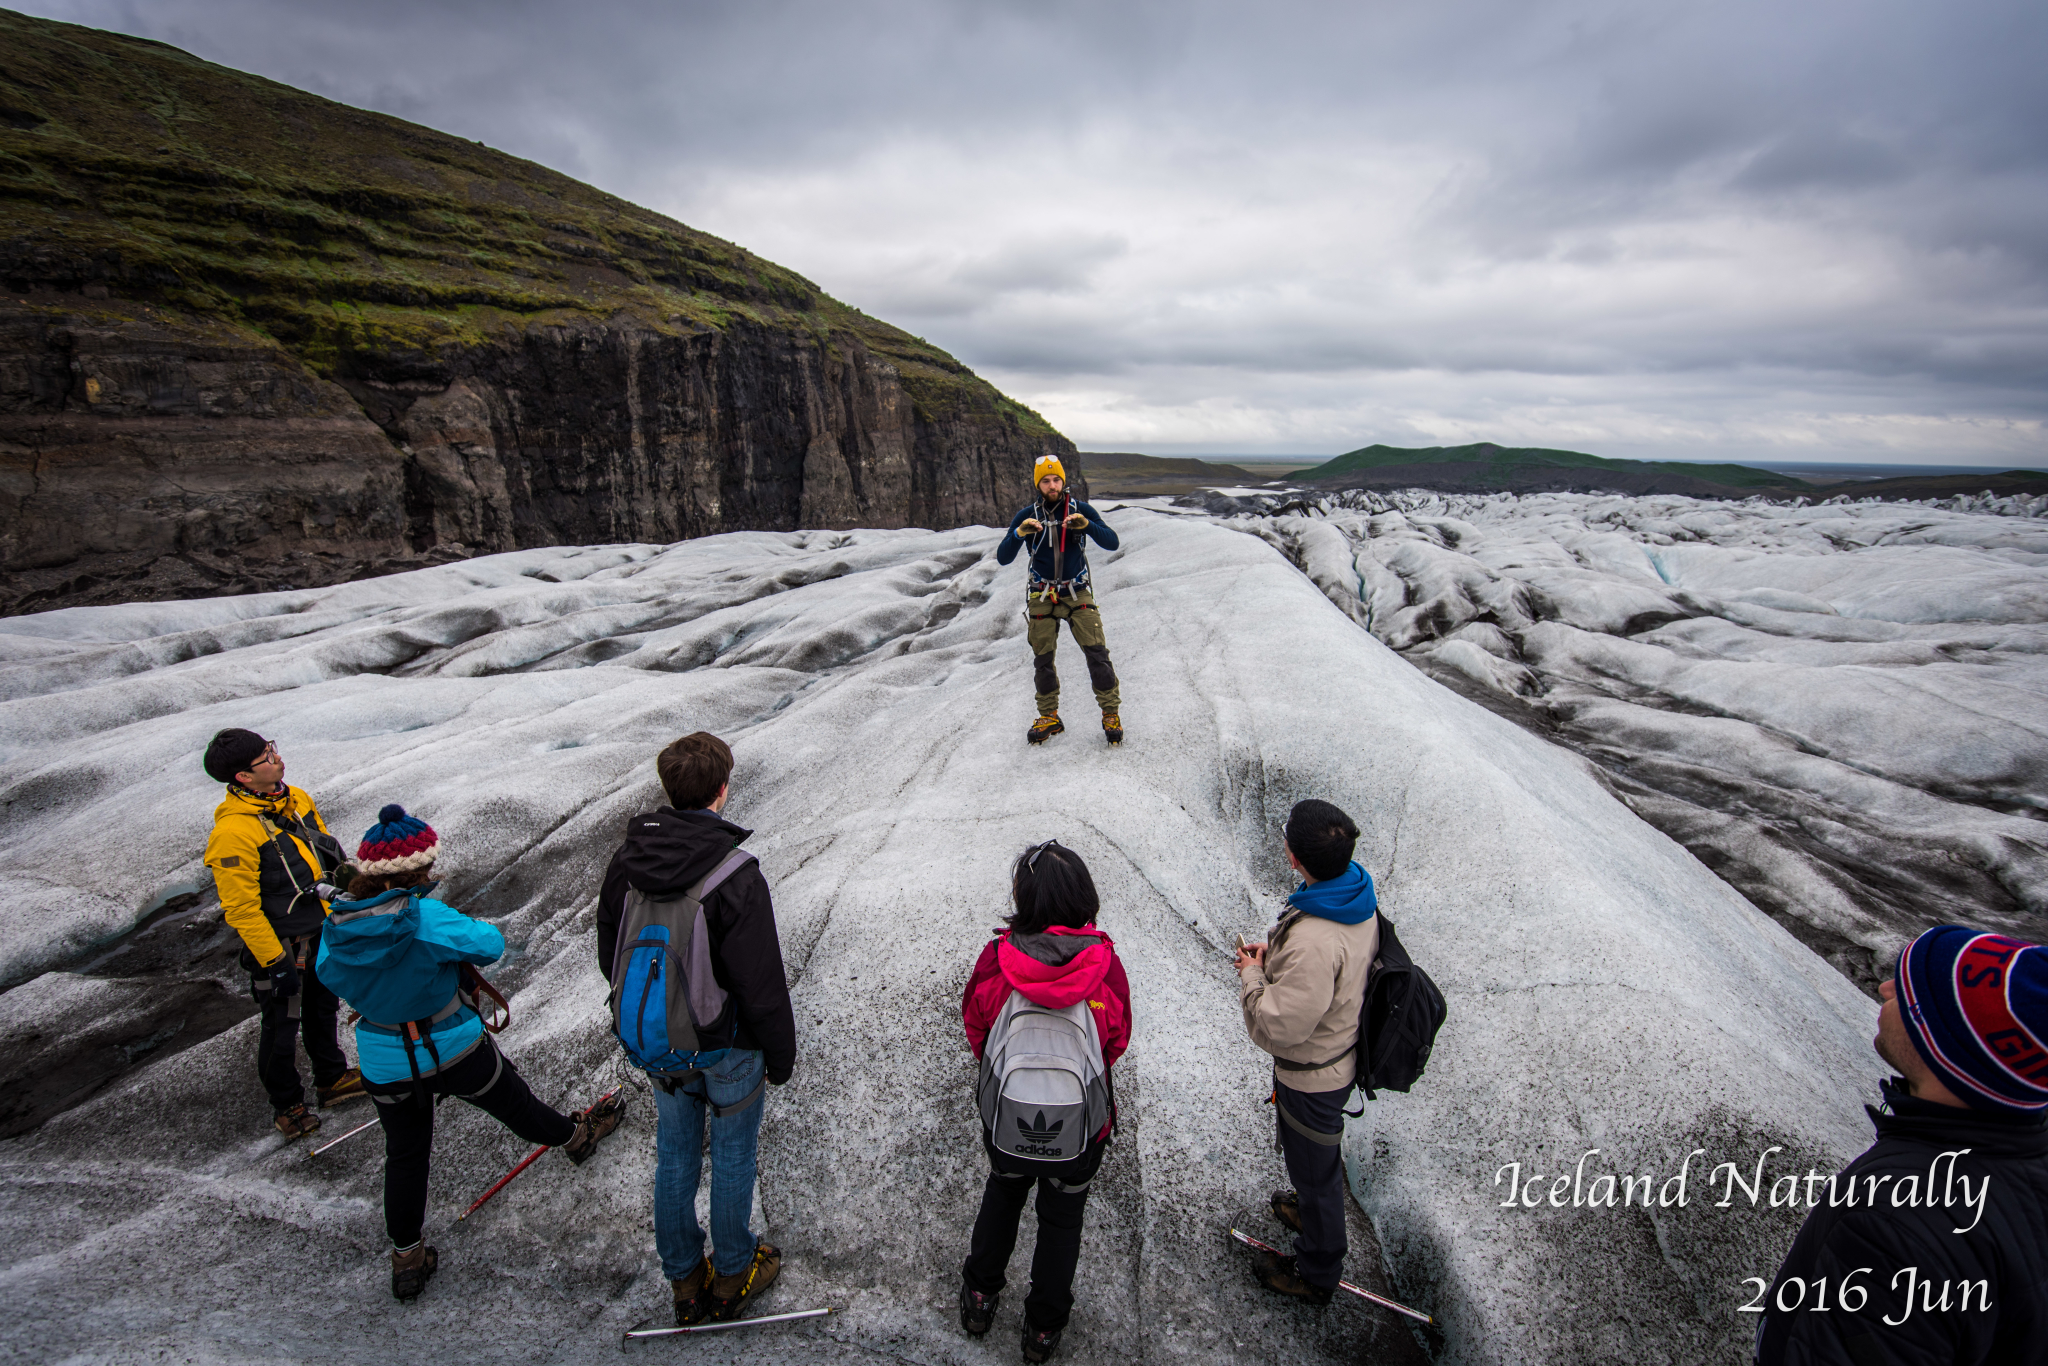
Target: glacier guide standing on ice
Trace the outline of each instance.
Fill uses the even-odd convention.
[[[338,1002],[313,968],[328,907],[318,889],[343,864],[343,853],[308,794],[283,782],[285,766],[275,744],[247,729],[227,728],[213,736],[202,759],[207,775],[226,786],[203,857],[215,880],[224,918],[244,940],[239,962],[250,974],[250,990],[261,1011],[257,1071],[273,1107],[275,1128],[290,1139],[318,1131],[321,1119],[307,1110],[296,1060],[297,1041],[303,1036],[321,1108],[362,1095],[360,1072],[349,1067],[338,1040]]]
[[[1031,547],[1027,593],[1028,642],[1034,657],[1037,717],[1027,734],[1028,743],[1038,744],[1065,729],[1058,714],[1059,682],[1055,662],[1060,622],[1065,620],[1086,660],[1107,741],[1121,744],[1120,691],[1092,590],[1084,546],[1089,537],[1110,551],[1120,544],[1116,534],[1087,502],[1072,498],[1066,490],[1062,462],[1050,455],[1038,458],[1033,469],[1038,499],[1015,515],[997,550],[998,564],[1008,565],[1027,542]]]
[[[673,742],[658,755],[655,769],[670,804],[632,817],[604,878],[597,911],[599,965],[612,985],[613,1026],[629,1059],[654,1081],[658,1118],[654,1208],[657,1250],[672,1291],[677,1326],[737,1318],[779,1275],[780,1251],[753,1234],[750,1223],[765,1086],[788,1082],[796,1059],[794,1020],[768,885],[752,855],[737,848],[752,832],[723,818],[734,759],[726,743],[699,731]],[[695,1211],[708,1123],[711,1166],[711,1257]]]
[[[1868,1108],[1878,1141],[1823,1186],[1817,1172],[1803,1186],[1810,1212],[1761,1304],[1755,1357],[1764,1366],[1856,1366],[1868,1362],[2042,1365],[2048,1362],[2048,947],[1944,924],[1919,935],[1900,956],[1892,979],[1882,983],[1875,1051],[1902,1074],[1881,1083],[1882,1105]]]
[[[1284,847],[1289,863],[1303,878],[1265,944],[1247,945],[1236,954],[1243,1017],[1252,1041],[1274,1057],[1277,1137],[1295,1190],[1274,1193],[1273,1214],[1296,1232],[1294,1256],[1257,1253],[1253,1272],[1268,1289],[1303,1300],[1326,1304],[1335,1292],[1348,1246],[1343,1205],[1343,1108],[1356,1080],[1354,1049],[1368,976],[1380,942],[1372,877],[1351,858],[1359,829],[1332,803],[1310,799],[1295,805],[1286,824]]]

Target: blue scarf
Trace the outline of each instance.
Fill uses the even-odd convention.
[[[1306,913],[1341,924],[1354,925],[1371,918],[1376,912],[1376,896],[1370,875],[1355,861],[1338,877],[1298,887],[1287,899],[1288,904]]]

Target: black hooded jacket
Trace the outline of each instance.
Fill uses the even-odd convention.
[[[1913,1098],[1896,1079],[1883,1085],[1889,1114],[1870,1108],[1878,1139],[1818,1196],[1763,1302],[1766,1313],[1758,1331],[1756,1360],[1766,1366],[1918,1366],[1922,1363],[1997,1363],[2001,1366],[2048,1365],[2048,1121],[1962,1110]],[[1816,1309],[1818,1279],[1825,1278],[1826,1311]]]
[[[750,863],[716,887],[704,903],[713,967],[719,984],[732,998],[736,1032],[731,1046],[763,1051],[767,1080],[780,1085],[792,1075],[795,1059],[795,1028],[769,890],[758,865]],[[625,841],[610,861],[600,896],[597,914],[599,968],[611,979],[618,929],[630,887],[652,896],[677,896],[710,871],[752,833],[708,811],[680,812],[667,807],[634,816],[627,823]]]

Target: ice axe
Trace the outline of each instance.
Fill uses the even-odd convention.
[[[1364,1289],[1347,1281],[1339,1280],[1338,1288],[1385,1308],[1392,1310],[1429,1326],[1436,1326],[1436,1322],[1430,1315]],[[1232,1239],[1255,1250],[1281,1255],[1280,1250],[1270,1244],[1233,1228],[1228,1231]]]
[[[474,1202],[462,1215],[458,1216],[458,1221],[464,1220],[479,1209],[550,1148],[545,1144],[538,1147],[521,1161],[509,1172]],[[598,1098],[589,1108],[594,1109],[618,1094],[622,1087],[616,1087]]]

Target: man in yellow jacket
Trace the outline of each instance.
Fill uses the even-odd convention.
[[[242,966],[251,973],[251,991],[262,1012],[257,1071],[273,1105],[275,1127],[289,1138],[316,1132],[321,1120],[307,1110],[296,1060],[296,1041],[303,1036],[321,1108],[363,1094],[359,1071],[348,1066],[338,1041],[338,999],[318,981],[314,968],[328,905],[320,890],[345,860],[309,795],[283,782],[284,764],[274,745],[247,729],[227,729],[213,736],[203,759],[208,775],[227,785],[205,853],[227,921],[243,938]]]

